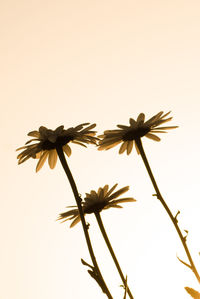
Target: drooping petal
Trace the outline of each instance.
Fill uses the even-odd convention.
[[[48,162],[51,169],[53,169],[55,167],[57,160],[57,153],[55,149],[51,150],[49,152]]]
[[[77,223],[79,223],[81,219],[80,216],[81,215],[78,215],[71,224],[70,227],[70,228],[74,227]]]
[[[126,150],[128,143],[128,141],[124,141],[121,146],[119,150],[119,154],[121,154]]]
[[[140,155],[140,152],[136,142],[135,143],[135,147],[138,155]]]
[[[67,155],[69,158],[71,154],[71,149],[68,144],[65,144],[62,148]]]
[[[45,162],[48,156],[49,152],[48,151],[44,151],[44,152],[40,158],[37,164],[36,168],[36,172],[37,172],[41,169]]]
[[[127,150],[127,154],[128,156],[131,152],[133,147],[133,140],[129,141],[128,140]]]

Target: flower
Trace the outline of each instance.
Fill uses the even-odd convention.
[[[118,184],[116,184],[109,190],[109,185],[106,185],[102,188],[100,187],[97,192],[93,190],[89,193],[86,193],[86,196],[82,202],[81,201],[82,205],[83,213],[85,214],[98,213],[105,209],[114,208],[121,208],[123,207],[119,205],[119,203],[130,202],[135,202],[136,200],[132,198],[128,197],[127,198],[115,199],[117,198],[122,194],[128,191],[129,190],[129,186],[124,187],[113,193]],[[77,208],[68,211],[60,214],[58,220],[64,220],[61,222],[63,222],[74,219],[70,226],[71,228],[75,225],[80,221],[80,217],[79,212]],[[75,206],[70,206],[73,207],[77,207]]]
[[[57,153],[56,148],[61,147],[68,157],[71,155],[71,149],[68,143],[71,142],[86,147],[85,143],[86,144],[91,143],[95,145],[98,138],[93,136],[97,133],[94,131],[90,131],[97,125],[95,124],[84,123],[74,127],[68,128],[70,129],[65,130],[63,125],[58,127],[54,130],[50,130],[43,126],[40,127],[38,131],[32,131],[27,135],[35,138],[26,142],[25,146],[19,148],[16,150],[23,150],[17,157],[18,161],[18,165],[24,162],[30,158],[39,158],[36,168],[36,172],[40,170],[44,164],[48,156],[48,162],[51,169],[55,167],[57,160]],[[36,142],[35,144],[27,145],[32,142]],[[84,128],[83,127],[89,125],[89,126]]]
[[[130,121],[130,126],[120,125],[116,126],[121,129],[111,130],[106,130],[103,135],[97,137],[103,138],[99,142],[99,146],[98,150],[107,150],[121,143],[122,144],[119,150],[119,154],[124,153],[126,149],[128,156],[131,152],[133,147],[134,141],[144,136],[148,138],[152,139],[156,141],[160,141],[160,138],[156,135],[151,133],[166,133],[165,130],[176,128],[178,126],[158,127],[162,124],[171,120],[173,117],[165,118],[170,112],[163,115],[163,112],[161,111],[145,122],[145,114],[140,113],[136,121],[130,117],[129,123]],[[136,149],[139,155],[139,151],[135,142]]]

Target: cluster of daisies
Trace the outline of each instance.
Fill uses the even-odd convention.
[[[166,130],[177,128],[177,126],[161,126],[172,119],[172,117],[167,117],[170,112],[165,114],[161,111],[145,122],[145,115],[141,112],[136,120],[130,117],[129,125],[117,125],[117,129],[104,131],[104,134],[96,137],[96,131],[93,130],[97,124],[84,123],[66,130],[65,131],[64,126],[60,126],[54,130],[50,130],[43,126],[40,127],[38,131],[32,131],[27,135],[33,137],[24,146],[17,149],[21,151],[17,157],[19,165],[30,158],[39,159],[36,168],[36,172],[40,170],[48,157],[48,162],[51,169],[55,167],[58,155],[56,150],[61,149],[69,158],[71,154],[70,142],[76,144],[86,147],[87,144],[93,144],[97,146],[99,150],[107,150],[112,148],[121,143],[119,150],[120,155],[126,151],[128,156],[131,152],[134,144],[138,153],[140,152],[136,144],[139,139],[144,136],[155,141],[160,141],[160,138],[154,133],[166,133]],[[92,190],[90,194],[86,193],[86,197],[82,203],[84,213],[92,213],[99,212],[103,209],[107,209],[111,207],[121,208],[120,207],[119,203],[134,201],[136,201],[132,198],[115,199],[128,190],[128,187],[125,187],[113,193],[113,192],[117,185],[114,185],[110,190],[107,184],[103,188],[99,188],[98,193]],[[69,220],[67,219],[73,220],[71,226],[73,226],[80,221],[79,213],[77,209],[72,210],[61,214],[59,219]]]

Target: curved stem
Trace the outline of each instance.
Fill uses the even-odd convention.
[[[108,289],[100,271],[94,254],[89,235],[87,226],[85,220],[83,210],[82,211],[81,199],[78,192],[76,185],[70,170],[69,168],[63,152],[62,147],[57,147],[59,148],[56,148],[58,156],[66,174],[70,183],[76,202],[79,212],[83,228],[86,241],[93,265],[98,278],[96,280],[100,285],[104,293],[106,293],[106,294],[109,299],[113,299],[113,298]]]
[[[140,139],[136,139],[138,140],[135,140],[137,146],[139,150],[144,163],[151,180],[155,190],[156,191],[156,195],[165,209],[170,218],[173,223],[181,241],[184,248],[187,256],[190,263],[190,265],[185,264],[192,270],[196,277],[199,283],[200,283],[200,277],[192,259],[192,258],[186,243],[186,238],[184,238],[178,225],[178,222],[176,216],[174,217],[172,213],[164,200],[160,192],[154,177],[147,159],[143,148],[142,143]]]
[[[134,298],[130,290],[127,285],[127,281],[123,274],[123,273],[116,257],[110,242],[105,230],[101,217],[99,212],[95,212],[95,215],[99,226],[102,234],[106,243],[107,246],[113,259],[117,269],[121,278],[125,288],[127,288],[127,292],[130,298],[133,299],[135,299]]]

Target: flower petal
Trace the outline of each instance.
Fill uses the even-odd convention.
[[[35,130],[36,131],[32,131],[27,134],[29,136],[33,137],[40,138],[40,133],[39,132]]]
[[[37,164],[36,168],[36,172],[37,172],[41,169],[45,162],[49,154],[49,152],[48,151],[44,151],[44,152],[40,158]]]
[[[80,215],[78,215],[71,224],[70,227],[71,228],[75,226],[79,221],[80,223],[81,217],[80,219]]]
[[[127,150],[127,154],[128,156],[131,152],[133,147],[133,140],[129,141],[128,140]]]
[[[109,197],[111,193],[115,190],[118,184],[116,183],[107,193],[105,197],[105,198]]]
[[[69,145],[67,144],[65,144],[62,148],[67,155],[69,158],[71,154],[71,149]]]
[[[129,122],[132,127],[136,125],[137,122],[133,119],[131,118],[130,117]]]
[[[120,189],[114,193],[109,197],[109,201],[111,201],[113,199],[118,197],[122,194],[128,191],[129,190],[129,186],[126,186]]]
[[[110,203],[118,203],[131,202],[135,202],[137,201],[133,198],[120,198],[122,199],[114,200]]]
[[[97,126],[95,125],[97,124],[91,124],[91,125],[81,131],[81,133],[83,133],[92,129]]]
[[[53,169],[55,167],[57,160],[57,153],[55,149],[51,150],[49,152],[48,162],[51,169]]]
[[[73,140],[72,143],[80,145],[87,148],[88,147],[84,144],[80,142]]]
[[[119,154],[121,154],[126,150],[128,145],[128,141],[124,141],[121,146],[119,150]]]
[[[141,123],[139,124],[144,123],[145,118],[145,114],[144,113],[140,113],[137,119],[137,123]]]
[[[129,128],[129,126],[121,125],[118,125],[116,126],[122,129],[125,130],[128,128]]]
[[[153,134],[149,133],[148,133],[144,136],[155,141],[160,141],[161,139],[157,136]]]
[[[135,143],[135,147],[138,155],[140,155],[140,152],[136,142]]]
[[[160,130],[167,130],[171,129],[178,128],[178,126],[171,126],[167,127],[157,127],[154,129],[151,130],[153,131],[162,129]]]
[[[146,126],[150,125],[160,118],[163,113],[163,111],[162,111],[158,113],[151,118],[147,121],[146,120],[145,125],[148,125]]]
[[[104,146],[104,144],[99,146],[98,149],[99,150],[106,150],[110,149],[114,147],[120,143],[121,143],[121,140],[117,141],[113,143],[109,144],[105,144]]]

